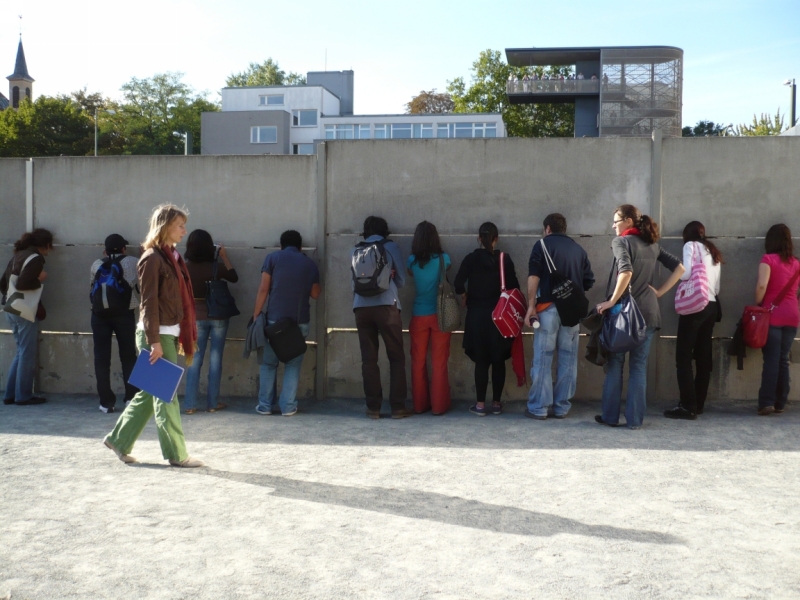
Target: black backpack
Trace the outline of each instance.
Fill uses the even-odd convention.
[[[384,239],[374,242],[362,242],[356,245],[351,261],[352,286],[355,293],[365,297],[377,296],[387,291],[391,280],[391,258],[387,256],[384,244],[389,240]]]
[[[129,310],[132,296],[132,289],[130,285],[124,278],[124,273],[121,261],[125,256],[119,255],[113,258],[104,258],[95,275],[90,292],[90,299],[92,306],[92,312],[97,315],[109,317],[123,315]]]

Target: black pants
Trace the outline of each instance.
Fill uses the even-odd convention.
[[[717,314],[717,302],[711,302],[701,311],[691,315],[681,315],[679,319],[676,349],[676,363],[681,407],[693,413],[703,409],[706,400],[712,369],[712,336]],[[693,373],[692,362],[693,358],[696,364],[696,374]]]
[[[392,412],[404,408],[407,395],[407,388],[401,314],[395,306],[380,306],[356,308],[354,311],[362,358],[362,375],[367,408],[371,410],[380,410],[383,396],[378,358],[379,354],[379,336],[383,339],[390,365],[390,401]]]
[[[111,388],[110,370],[112,346],[112,334],[116,335],[125,386],[125,401],[131,400],[139,390],[127,383],[137,359],[136,336],[136,324],[134,310],[130,310],[126,314],[116,317],[103,317],[93,314],[91,324],[93,333],[95,374],[97,383],[97,389],[101,406],[108,408],[115,407],[116,397]]]
[[[492,384],[493,402],[500,402],[506,378],[506,368],[505,361],[489,362],[485,362],[478,359],[475,363],[475,381],[477,402],[485,402],[489,379],[489,369],[491,366],[492,374]]]

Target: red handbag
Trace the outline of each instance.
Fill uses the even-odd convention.
[[[519,289],[506,290],[506,286],[504,270],[504,253],[500,252],[500,259],[501,289],[501,296],[496,306],[493,311],[492,316],[495,325],[504,338],[514,338],[520,335],[524,322],[524,317],[527,311],[527,302]]]
[[[797,273],[793,276],[773,302],[770,307],[756,306],[745,306],[741,322],[743,336],[743,340],[746,346],[756,349],[762,348],[766,345],[768,338],[770,323],[770,316],[773,311],[785,298],[800,276],[800,268]]]

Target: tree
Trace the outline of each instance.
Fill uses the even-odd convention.
[[[27,100],[23,101],[17,110],[7,110],[0,112],[0,157],[77,156],[84,156],[92,150],[93,121],[81,106],[68,97],[57,97],[39,96],[33,103]]]
[[[754,113],[752,124],[748,126],[743,124],[736,127],[736,135],[749,136],[761,136],[778,135],[786,129],[784,126],[784,117],[780,113],[780,108],[773,118],[763,112],[758,120]]]
[[[506,92],[507,80],[512,73],[521,79],[527,73],[567,75],[571,72],[569,67],[551,67],[547,69],[542,67],[524,68],[512,67],[504,62],[500,52],[489,49],[480,53],[479,58],[472,64],[472,81],[469,88],[461,76],[449,82],[447,90],[455,104],[454,112],[460,113],[473,112],[501,112],[509,137],[569,137],[574,135],[574,107],[570,104],[509,104]]]
[[[409,102],[405,105],[407,114],[437,113],[435,114],[454,112],[455,104],[449,93],[437,93],[435,88],[429,91],[423,90]]]
[[[270,57],[261,64],[251,62],[246,70],[239,73],[232,73],[226,80],[226,87],[233,87],[264,86],[271,85],[291,85],[306,84],[306,77],[298,73],[292,72],[287,73],[279,68],[279,64]]]
[[[725,136],[729,126],[725,126],[711,121],[700,120],[694,127],[686,126],[682,128],[682,137],[710,137]]]

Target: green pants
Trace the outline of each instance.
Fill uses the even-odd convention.
[[[124,454],[130,454],[136,441],[144,429],[150,418],[154,414],[163,457],[168,460],[183,461],[188,457],[180,416],[180,408],[177,393],[170,404],[156,398],[141,389],[134,397],[119,418],[114,429],[109,436],[109,442],[118,450]],[[176,336],[160,335],[160,341],[163,352],[163,358],[176,364],[178,343]],[[136,330],[137,348],[149,350],[144,331]]]

